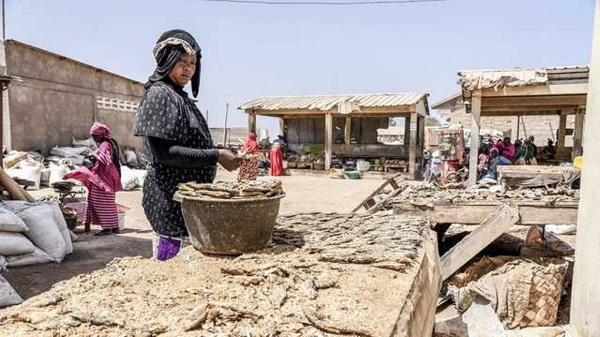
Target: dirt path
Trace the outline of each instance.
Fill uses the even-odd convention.
[[[118,257],[131,256],[151,257],[153,233],[141,207],[142,191],[137,190],[118,193],[117,202],[131,208],[126,217],[126,228],[120,235],[105,237],[96,237],[90,234],[78,233],[79,237],[74,244],[74,253],[66,257],[62,264],[55,263],[17,268],[13,268],[2,274],[14,287],[21,296],[25,299],[48,290],[56,283],[65,280],[82,273],[88,273],[103,268],[109,262]],[[282,202],[280,213],[286,215],[305,212],[348,212],[352,209],[382,183],[382,180],[337,180],[326,177],[312,177],[294,176],[282,178],[286,195]],[[217,180],[230,180],[235,179],[235,175],[220,171]],[[34,192],[36,196],[47,194],[52,190]]]

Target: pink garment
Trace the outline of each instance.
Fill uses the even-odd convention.
[[[95,176],[92,182],[100,181],[101,187],[107,192],[113,193],[122,190],[122,187],[119,173],[113,161],[113,144],[109,141],[104,141],[100,144],[96,154],[97,161],[91,171],[92,175]]]
[[[511,162],[514,161],[515,156],[516,152],[516,147],[511,143],[507,145],[505,143],[504,146],[503,151],[501,151],[501,156],[511,161]]]

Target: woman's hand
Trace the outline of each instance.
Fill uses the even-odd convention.
[[[226,170],[231,171],[238,169],[239,167],[242,163],[242,159],[235,156],[232,152],[228,150],[220,149],[219,152],[218,159],[218,163],[226,169]]]

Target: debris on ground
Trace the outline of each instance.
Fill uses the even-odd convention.
[[[59,283],[50,290],[15,307],[0,312],[0,330],[11,336],[53,336],[57,334],[72,336],[157,336],[205,336],[387,336],[395,329],[400,313],[418,308],[419,304],[414,298],[413,282],[439,280],[439,275],[424,274],[422,267],[435,268],[435,263],[423,261],[425,245],[433,244],[433,240],[423,239],[431,234],[424,218],[401,219],[384,215],[361,216],[318,213],[281,217],[273,235],[273,244],[263,251],[234,258],[204,255],[190,247],[185,248],[175,259],[162,263],[140,258],[122,258],[114,260],[104,269]],[[439,287],[431,286],[434,302]],[[426,275],[423,280],[416,275]]]

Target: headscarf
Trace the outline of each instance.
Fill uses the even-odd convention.
[[[102,123],[98,122],[94,122],[90,130],[90,135],[95,136],[100,136],[104,138],[109,140],[112,139],[112,135],[109,127],[106,125]]]
[[[251,154],[256,152],[259,150],[259,146],[257,142],[257,138],[256,134],[252,132],[253,133],[250,133],[248,138],[245,142],[242,147],[242,152]]]
[[[160,81],[166,78],[173,67],[180,59],[183,55],[188,54],[195,55],[197,60],[195,72],[191,79],[192,93],[195,98],[198,94],[201,68],[200,62],[201,58],[201,49],[191,34],[182,30],[176,29],[165,32],[161,35],[154,48],[153,53],[157,63],[157,66],[154,72],[149,78],[148,82],[144,85],[147,90],[154,82]]]

